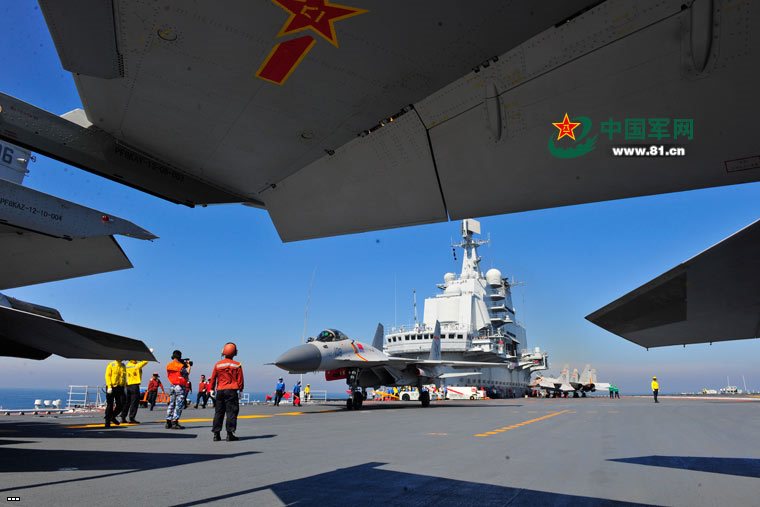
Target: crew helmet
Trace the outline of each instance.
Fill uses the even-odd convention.
[[[232,342],[229,342],[224,345],[222,352],[222,355],[225,356],[234,357],[238,353],[237,349],[236,344]]]

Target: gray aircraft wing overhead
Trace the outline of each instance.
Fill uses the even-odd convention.
[[[141,341],[64,322],[57,310],[43,307],[0,295],[0,356],[6,356],[41,360],[54,354],[67,358],[100,359],[129,359],[157,361],[149,348]]]
[[[760,113],[757,98],[760,11],[750,2],[719,0],[650,0],[476,1],[398,2],[355,0],[341,6],[320,0],[227,1],[222,9],[214,2],[114,2],[101,0],[39,1],[63,66],[72,73],[85,110],[60,117],[0,93],[0,137],[171,201],[190,205],[235,202],[267,208],[282,239],[286,241],[425,223],[760,180],[754,120]],[[647,148],[654,144],[685,149],[686,157],[613,156],[612,149],[621,145]],[[566,112],[580,137],[557,139]]]
[[[22,186],[29,160],[33,158],[29,151],[9,143],[0,143],[0,290],[128,268],[133,266],[112,235],[118,234],[140,239],[153,239],[157,237],[128,221]],[[63,322],[61,315],[57,310],[7,297],[0,293],[0,355],[33,359],[43,359],[53,354],[71,358],[109,359],[126,358],[155,360],[149,349],[140,341]]]
[[[654,347],[753,338],[760,337],[760,224],[758,220],[730,237],[587,316],[588,320],[613,333],[644,347]]]
[[[0,277],[0,290],[129,268],[131,263],[113,236],[118,234],[140,239],[155,239],[156,236],[126,220],[7,181],[0,179]]]

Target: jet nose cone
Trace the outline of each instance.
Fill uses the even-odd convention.
[[[316,371],[321,363],[321,355],[319,350],[312,344],[304,344],[295,347],[285,352],[275,361],[275,365],[284,370],[294,373],[303,373]]]

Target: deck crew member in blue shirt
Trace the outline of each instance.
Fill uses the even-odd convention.
[[[283,382],[283,378],[279,378],[276,387],[274,404],[275,406],[279,406],[279,404],[282,398],[285,391],[285,383]]]

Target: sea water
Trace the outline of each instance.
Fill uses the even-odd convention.
[[[0,408],[13,410],[34,408],[34,404],[35,400],[48,400],[53,401],[59,399],[61,400],[61,408],[65,408],[68,397],[68,390],[65,388],[0,388]]]

